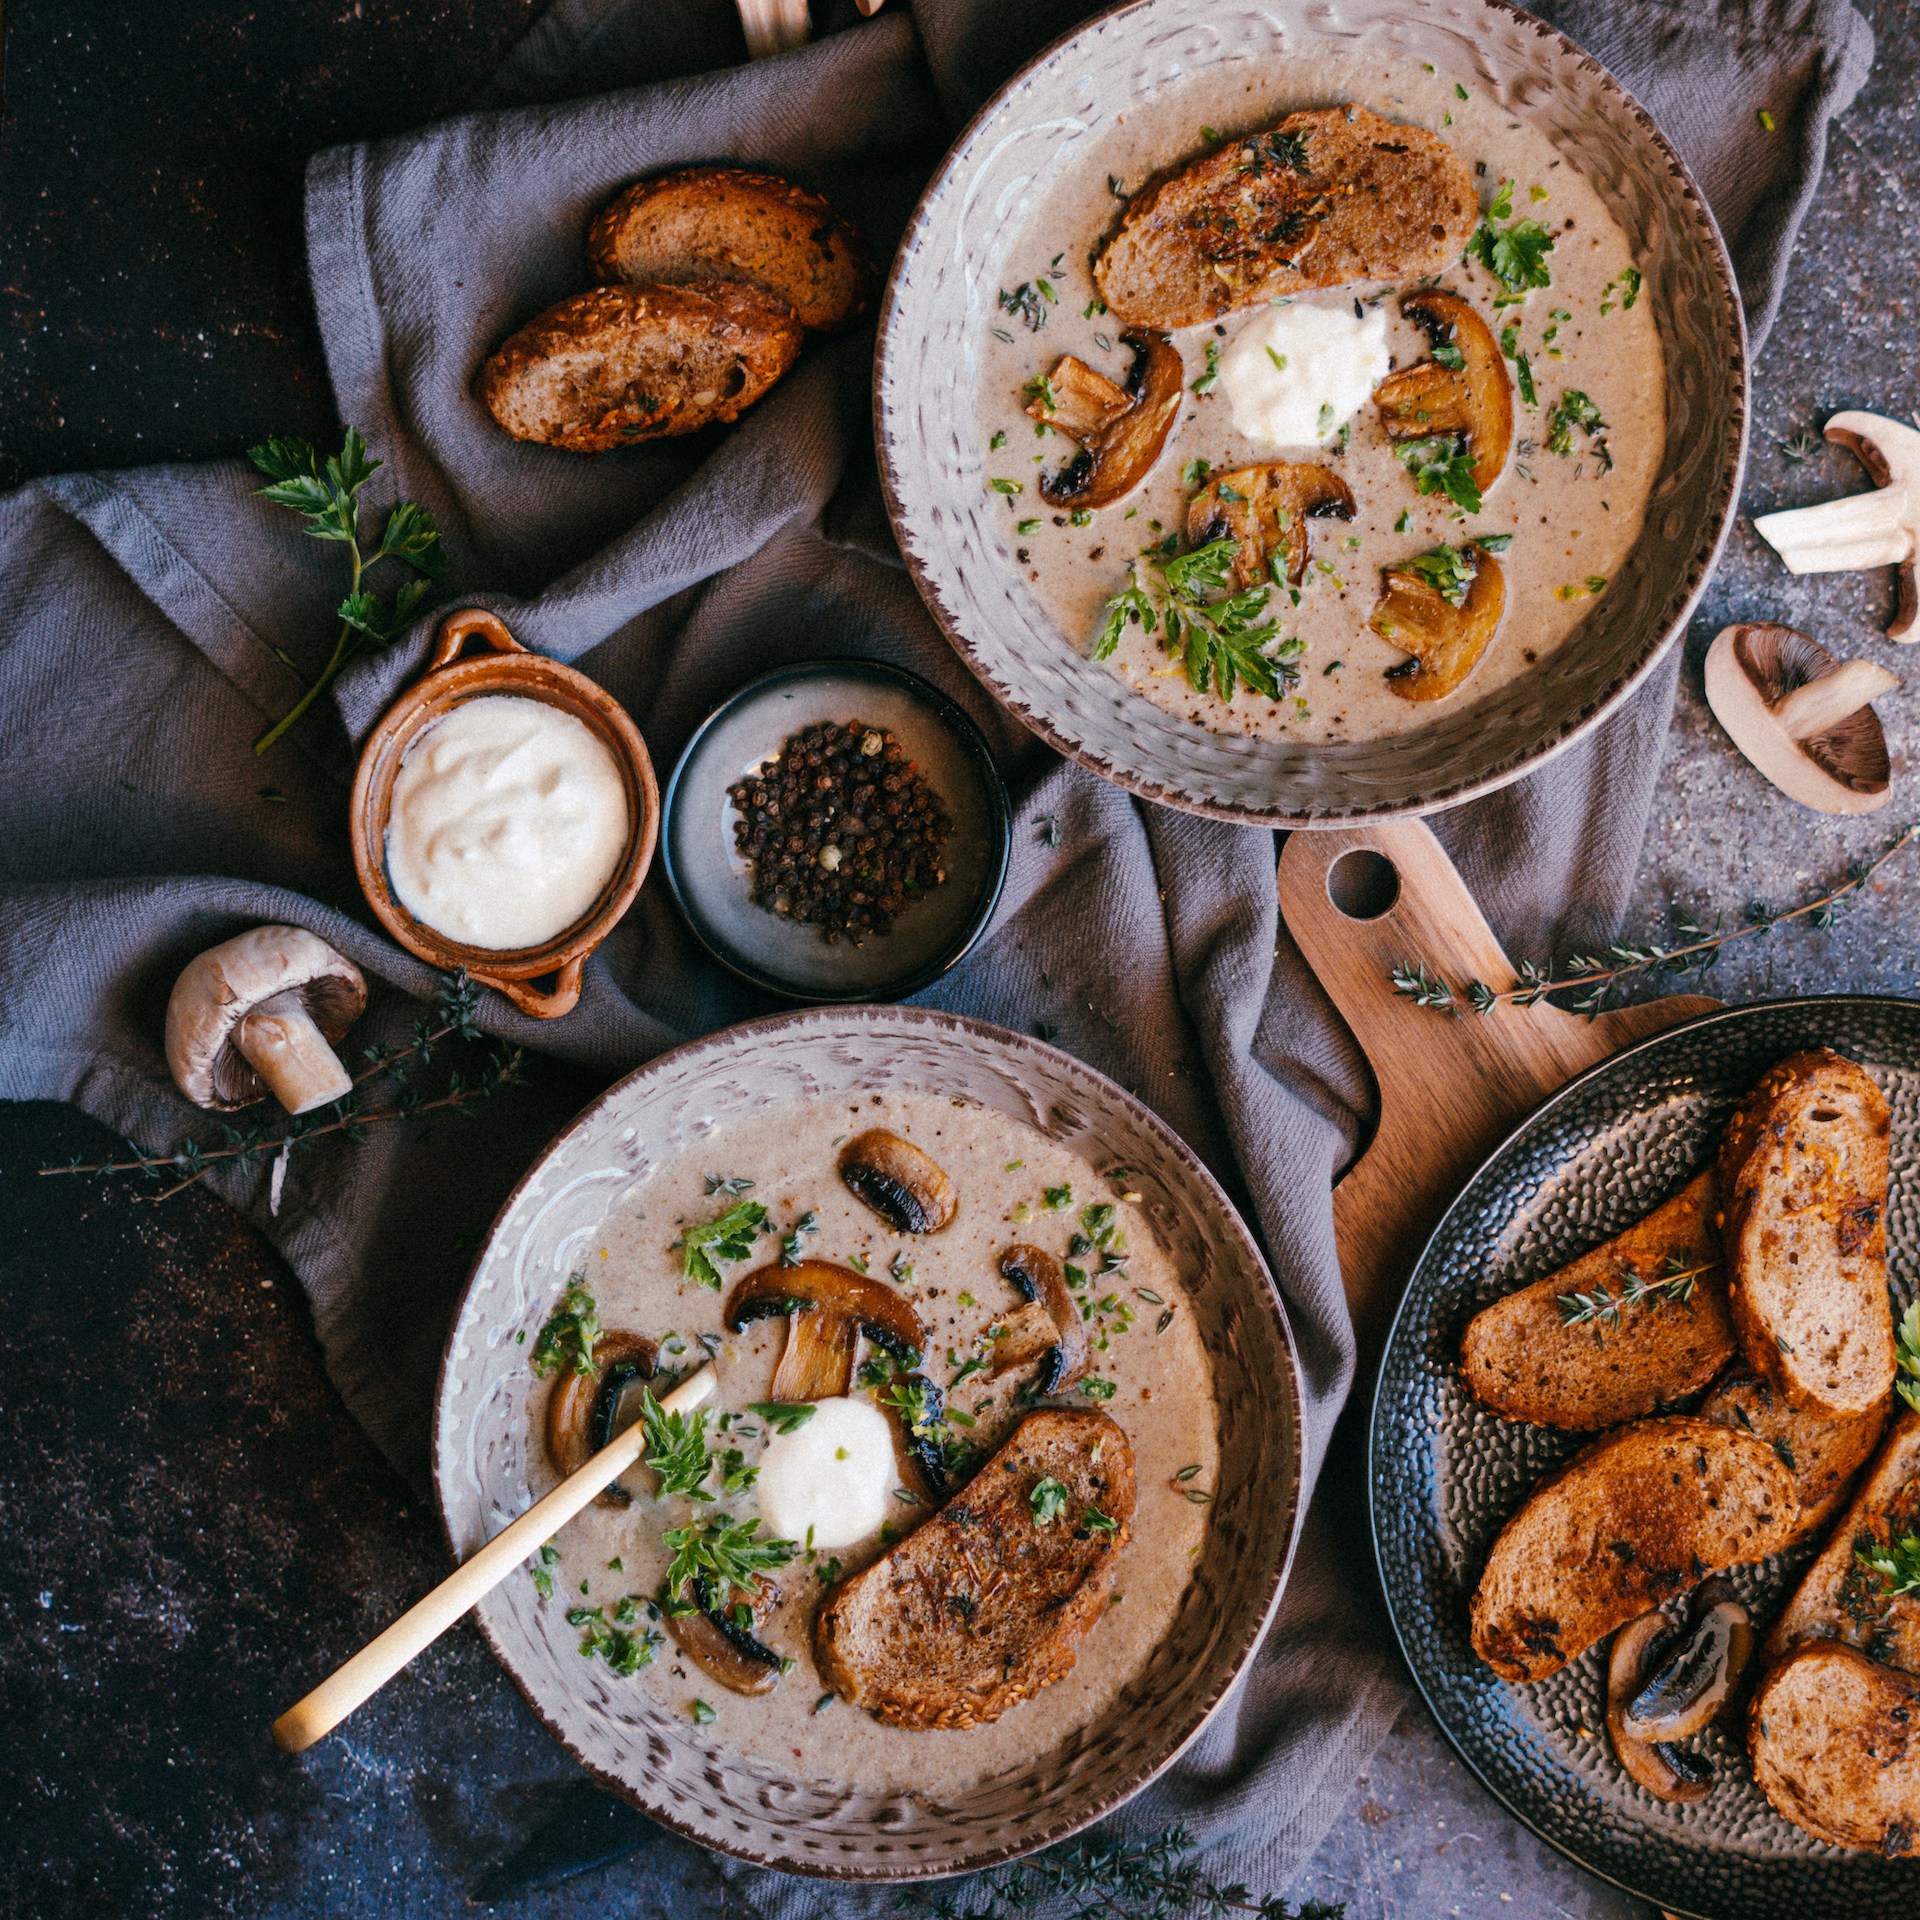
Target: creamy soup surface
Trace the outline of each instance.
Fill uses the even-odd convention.
[[[928,1331],[922,1370],[975,1425],[953,1430],[989,1455],[1028,1407],[1014,1403],[1036,1364],[954,1380],[1022,1301],[998,1271],[1000,1253],[1018,1241],[1038,1246],[1085,1272],[1092,1352],[1089,1379],[1051,1404],[1101,1408],[1123,1427],[1133,1448],[1138,1490],[1130,1543],[1117,1558],[1112,1603],[1085,1639],[1071,1673],[989,1726],[961,1731],[893,1730],[824,1693],[811,1647],[811,1619],[832,1578],[857,1572],[930,1515],[898,1473],[891,1520],[837,1555],[803,1551],[773,1574],[783,1598],[760,1632],[765,1643],[795,1663],[769,1695],[733,1695],[683,1654],[645,1604],[659,1597],[669,1560],[662,1533],[703,1515],[759,1516],[754,1490],[697,1506],[683,1497],[654,1498],[654,1476],[643,1467],[625,1478],[635,1500],[625,1511],[592,1506],[558,1535],[549,1608],[614,1610],[633,1595],[632,1628],[663,1635],[652,1661],[624,1683],[647,1691],[672,1714],[711,1720],[713,1741],[791,1775],[940,1798],[1044,1756],[1106,1709],[1166,1634],[1203,1543],[1219,1456],[1211,1373],[1181,1277],[1159,1245],[1146,1209],[1074,1153],[1002,1114],[940,1097],[848,1095],[784,1107],[715,1131],[698,1149],[662,1167],[601,1230],[584,1275],[602,1327],[641,1333],[662,1343],[662,1365],[691,1370],[712,1350],[719,1387],[708,1404],[708,1443],[755,1467],[771,1435],[767,1420],[746,1410],[768,1398],[785,1323],[761,1320],[734,1337],[721,1327],[725,1295],[685,1275],[680,1236],[743,1198],[765,1205],[769,1218],[749,1257],[721,1267],[726,1288],[780,1257],[783,1238],[810,1214],[800,1255],[890,1276]],[[919,1146],[942,1166],[959,1194],[956,1218],[937,1235],[901,1235],[848,1191],[836,1173],[840,1145],[869,1128],[886,1128]],[[558,1480],[543,1443],[548,1384],[532,1396],[529,1477],[536,1497]],[[1091,1205],[1114,1207],[1109,1249],[1068,1253]],[[852,1398],[873,1402],[892,1390],[860,1379],[875,1350],[861,1339]],[[752,1181],[736,1195],[708,1191],[710,1181]]]
[[[992,502],[1007,563],[1023,575],[1044,619],[1084,653],[1091,650],[1135,553],[1184,526],[1196,458],[1217,471],[1273,462],[1323,462],[1355,496],[1355,518],[1312,522],[1313,561],[1295,606],[1283,586],[1271,596],[1279,636],[1306,642],[1297,683],[1274,702],[1241,685],[1230,704],[1194,689],[1154,636],[1131,624],[1107,664],[1154,704],[1213,731],[1315,743],[1379,738],[1421,727],[1522,674],[1552,653],[1585,617],[1636,541],[1665,441],[1663,358],[1650,301],[1636,290],[1630,245],[1570,156],[1473,86],[1447,75],[1345,54],[1264,60],[1225,98],[1218,69],[1200,86],[1167,89],[1118,121],[1042,200],[1003,262],[1001,289],[985,289],[977,426],[988,476],[1022,488]],[[1226,140],[1272,125],[1294,111],[1350,104],[1435,132],[1477,176],[1483,214],[1511,181],[1509,221],[1534,220],[1551,232],[1550,284],[1501,307],[1502,284],[1478,262],[1456,263],[1429,279],[1305,292],[1294,303],[1385,314],[1387,349],[1398,369],[1432,356],[1428,337],[1399,311],[1398,295],[1430,283],[1464,296],[1503,343],[1514,389],[1514,446],[1505,470],[1470,520],[1444,495],[1423,495],[1391,449],[1370,399],[1351,413],[1347,444],[1280,446],[1239,433],[1225,384],[1195,396],[1212,345],[1224,362],[1236,336],[1268,313],[1265,305],[1173,333],[1189,388],[1171,437],[1146,482],[1081,525],[1040,499],[1038,479],[1071,459],[1074,447],[1024,416],[1028,385],[1069,352],[1124,385],[1134,357],[1102,310],[1088,262],[1118,222],[1125,192],[1212,150],[1200,122]],[[1512,536],[1498,560],[1507,582],[1506,616],[1485,655],[1461,687],[1432,705],[1400,699],[1383,675],[1408,656],[1369,628],[1385,565],[1478,535]],[[1550,412],[1569,388],[1585,395],[1606,427],[1571,431],[1568,453],[1548,451]],[[1045,278],[1056,297],[1009,313],[994,298]],[[1530,364],[1536,400],[1528,405],[1515,374],[1522,353]]]

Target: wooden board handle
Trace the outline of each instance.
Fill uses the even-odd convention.
[[[335,1727],[528,1558],[621,1473],[638,1461],[646,1445],[643,1423],[636,1421],[470,1558],[449,1577],[272,1724],[273,1739],[284,1752],[300,1753]],[[694,1407],[711,1395],[715,1371],[708,1365],[665,1397],[661,1407],[668,1412]]]

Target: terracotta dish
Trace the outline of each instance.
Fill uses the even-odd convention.
[[[1270,8],[1219,0],[1144,0],[1094,19],[1044,52],[980,109],[928,189],[906,232],[884,298],[875,381],[877,451],[893,527],[931,613],[980,680],[1033,731],[1101,776],[1155,801],[1225,820],[1293,827],[1423,812],[1456,804],[1519,778],[1617,710],[1683,630],[1717,559],[1735,510],[1747,425],[1745,324],[1730,264],[1713,219],[1679,157],[1645,112],[1596,61],[1541,21],[1502,0],[1343,0],[1339,6]],[[1105,159],[1157,128],[1170,158],[1183,158],[1210,126],[1240,131],[1293,60],[1373,60],[1383,94],[1395,73],[1451,81],[1460,99],[1489,100],[1549,143],[1597,196],[1632,251],[1664,352],[1665,429],[1641,532],[1574,630],[1510,677],[1424,710],[1419,726],[1375,738],[1217,732],[1158,705],[1090,655],[1094,632],[1064,632],[1043,602],[1010,508],[1029,513],[1037,537],[1056,537],[1043,504],[1009,500],[1039,449],[1015,432],[998,455],[982,429],[984,384],[1000,338],[1029,343],[997,295],[1050,269],[1063,277],[1048,333],[1032,333],[1030,359],[1042,369],[1080,324],[1082,267],[1049,214],[1070,186],[1117,211]]]
[[[1214,1379],[1220,1466],[1203,1547],[1171,1626],[1106,1709],[1033,1761],[958,1791],[894,1790],[733,1752],[659,1692],[580,1656],[580,1631],[522,1575],[502,1583],[476,1608],[477,1623],[528,1703],[573,1756],[650,1817],[703,1844],[780,1871],[863,1881],[916,1879],[973,1870],[1066,1838],[1143,1788],[1193,1740],[1249,1660],[1279,1603],[1295,1537],[1302,1455],[1300,1374],[1284,1312],[1256,1246],[1219,1187],[1183,1143],[1131,1095],[1055,1048],[1001,1029],[928,1009],[816,1008],[740,1026],[659,1057],[584,1110],[533,1165],[494,1223],[448,1337],[433,1418],[433,1477],[451,1553],[463,1559],[530,1504],[530,1405],[543,1390],[527,1359],[571,1272],[594,1269],[602,1222],[638,1201],[660,1169],[714,1138],[716,1122],[745,1121],[798,1100],[844,1105],[849,1095],[935,1095],[1037,1128],[1101,1172],[1124,1166],[1158,1238],[1177,1266]],[[1048,1713],[1046,1693],[1014,1711]],[[965,1732],[927,1732],[927,1741],[965,1740]]]
[[[541,1019],[568,1013],[578,1001],[582,966],[636,899],[654,854],[660,815],[659,795],[650,757],[638,729],[619,703],[585,674],[522,648],[495,614],[471,608],[453,612],[443,622],[425,673],[381,718],[360,755],[349,805],[349,829],[356,872],[364,894],[381,924],[407,950],[446,972],[464,969],[470,977],[503,993],[520,1010]],[[625,780],[629,825],[627,847],[589,914],[540,947],[501,951],[462,944],[417,920],[395,896],[386,870],[385,841],[393,784],[404,754],[417,735],[460,703],[482,695],[507,695],[542,701],[577,717],[609,748]],[[459,658],[466,641],[478,637],[493,651],[470,659]]]

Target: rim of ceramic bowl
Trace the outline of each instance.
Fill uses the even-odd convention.
[[[1237,1644],[1218,1668],[1219,1680],[1204,1699],[1182,1695],[1183,1729],[1120,1786],[1046,1828],[954,1857],[923,1861],[890,1856],[883,1865],[766,1854],[742,1840],[702,1830],[663,1795],[650,1801],[641,1788],[588,1758],[554,1719],[502,1647],[482,1606],[473,1616],[479,1631],[530,1712],[581,1768],[648,1817],[696,1844],[772,1870],[845,1883],[875,1885],[934,1879],[982,1870],[1070,1839],[1139,1794],[1189,1750],[1244,1675],[1277,1617],[1298,1550],[1303,1514],[1300,1485],[1305,1468],[1305,1380],[1287,1310],[1260,1245],[1231,1200],[1191,1147],[1145,1103],[1075,1056],[1039,1040],[971,1017],[925,1008],[874,1004],[801,1008],[736,1025],[671,1048],[626,1076],[575,1115],[541,1151],[500,1207],[480,1246],[442,1348],[433,1401],[430,1470],[442,1538],[456,1563],[464,1552],[449,1515],[446,1405],[456,1346],[469,1300],[501,1230],[542,1176],[557,1148],[642,1082],[699,1062],[701,1054],[725,1055],[799,1029],[850,1020],[872,1027],[904,1026],[920,1036],[959,1035],[1015,1057],[1025,1053],[1094,1085],[1162,1146],[1233,1238],[1254,1284],[1252,1305],[1263,1305],[1285,1364],[1278,1393],[1282,1448],[1284,1465],[1286,1500],[1274,1532],[1284,1543],[1251,1607],[1244,1587],[1235,1595],[1243,1613]]]
[[[896,359],[912,345],[895,333],[902,288],[941,200],[953,185],[978,133],[1031,77],[1077,43],[1100,35],[1126,15],[1173,9],[1182,0],[1123,0],[1051,41],[987,99],[957,136],[914,208],[889,271],[880,308],[871,392],[877,464],[890,523],[916,590],[944,635],[977,678],[1012,715],[1059,752],[1132,793],[1184,811],[1237,824],[1300,829],[1335,829],[1358,820],[1417,817],[1495,792],[1539,769],[1581,740],[1630,700],[1681,638],[1716,568],[1735,521],[1749,432],[1750,350],[1736,275],[1714,214],[1687,167],[1651,115],[1603,64],[1555,28],[1509,0],[1452,0],[1451,10],[1557,43],[1559,57],[1584,74],[1637,131],[1670,174],[1674,198],[1694,219],[1715,295],[1715,331],[1725,349],[1729,420],[1708,492],[1711,505],[1702,533],[1661,615],[1597,696],[1520,751],[1422,792],[1332,809],[1209,799],[1126,758],[1112,758],[1079,739],[1069,724],[1038,708],[965,631],[938,569],[924,558],[908,534],[909,505],[891,430],[891,394],[911,395],[913,374],[896,370]],[[1426,20],[1435,9],[1411,0],[1401,9],[1409,20]],[[1647,524],[1631,552],[1642,547],[1652,526],[1650,497]],[[1220,736],[1220,740],[1254,745],[1250,736]],[[916,420],[913,446],[926,444]]]
[[[987,930],[1004,890],[1011,854],[1011,802],[985,736],[964,709],[928,681],[891,663],[854,656],[837,656],[778,667],[740,686],[706,717],[687,742],[668,779],[661,806],[660,859],[681,918],[701,948],[724,969],[751,985],[801,1005],[832,1006],[900,1000],[933,984],[970,952]],[[903,689],[927,706],[964,748],[985,794],[993,850],[978,905],[957,934],[929,960],[890,979],[837,994],[802,988],[754,965],[752,960],[712,933],[688,906],[675,859],[672,826],[683,777],[711,732],[739,707],[768,688],[832,676],[862,678]]]

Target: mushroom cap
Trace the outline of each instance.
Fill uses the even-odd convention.
[[[296,926],[259,926],[200,955],[181,973],[168,1003],[165,1043],[169,1067],[182,1092],[197,1105],[217,1111],[233,1111],[264,1097],[268,1086],[233,1041],[234,1030],[247,1015],[274,1001],[283,1006],[296,1001],[331,1044],[341,1038],[366,1007],[367,989],[360,969],[317,936]]]
[[[1816,736],[1795,742],[1770,709],[1799,688],[1837,671],[1842,664],[1812,638],[1782,624],[1757,622],[1732,625],[1717,635],[1705,663],[1705,690],[1710,707],[1738,748],[1773,784],[1804,805],[1833,814],[1870,812],[1885,804],[1890,794],[1890,764],[1882,725],[1870,706],[1864,704]]]

